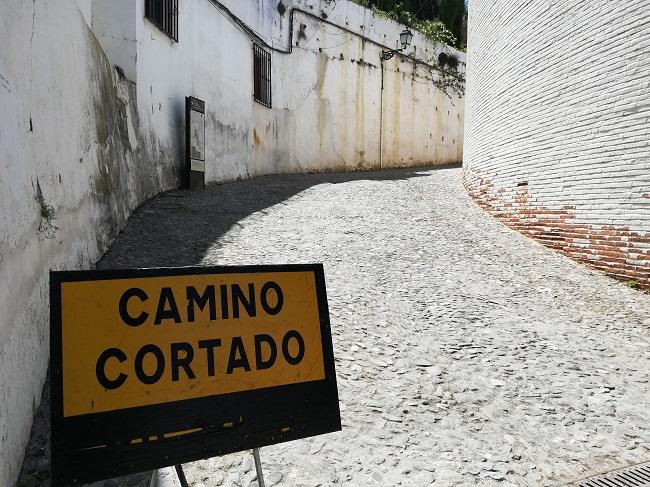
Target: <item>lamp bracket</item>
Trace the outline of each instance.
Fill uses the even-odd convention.
[[[395,54],[400,52],[404,50],[405,49],[396,49],[392,50],[382,50],[380,57],[381,61],[386,61],[391,59]]]

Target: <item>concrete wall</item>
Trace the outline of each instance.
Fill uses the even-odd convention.
[[[86,23],[90,27],[92,27],[92,8],[93,0],[75,0],[80,11]]]
[[[109,57],[111,64],[119,67],[126,79],[133,82],[137,81],[136,67],[137,49],[136,45],[137,39],[136,28],[137,20],[135,14],[135,6],[137,2],[133,0],[83,0],[91,2],[92,8],[92,29],[103,50]]]
[[[650,3],[646,0],[615,2],[604,0],[514,3],[504,0],[471,0],[470,5],[464,167],[464,181],[469,192],[483,206],[509,225],[572,257],[603,271],[650,286],[650,103],[650,59],[647,55],[650,33],[647,28]]]
[[[135,101],[135,86],[120,79],[101,49],[74,0],[6,0],[0,8],[0,104],[2,114],[0,121],[0,255],[0,486],[11,486],[17,477],[30,430],[33,412],[39,403],[49,355],[48,273],[50,269],[88,268],[100,258],[133,209],[141,202],[160,191],[178,186],[179,163],[174,154],[166,158],[164,144],[140,126]]]
[[[442,93],[440,73],[425,66],[443,49],[416,35],[411,59],[396,57],[385,64],[385,88],[382,95],[378,42],[393,45],[402,26],[373,17],[368,11],[345,1],[286,1],[287,11],[280,16],[276,0],[245,2],[231,0],[226,4],[274,46],[287,50],[293,38],[292,53],[273,52],[273,109],[253,102],[252,39],[210,0],[182,0],[178,43],[173,42],[144,17],[144,0],[5,0],[0,8],[0,103],[3,115],[0,119],[0,341],[0,486],[12,485],[17,477],[47,368],[49,344],[48,270],[90,268],[101,257],[136,205],[159,192],[180,186],[183,165],[184,98],[191,94],[207,102],[207,181],[221,181],[271,173],[378,168],[381,137],[383,167],[459,162],[462,153],[463,99],[453,92]],[[325,17],[341,24],[350,31],[325,23]],[[293,6],[315,14],[295,12],[290,23]]]
[[[106,0],[95,0],[93,7],[93,27],[109,58],[137,84],[140,120],[161,139],[178,143],[174,150],[181,156],[185,95],[190,94],[206,101],[206,180],[220,181],[271,173],[379,168],[381,142],[383,167],[459,163],[462,157],[463,122],[463,98],[451,89],[441,90],[442,75],[423,63],[434,63],[442,50],[457,55],[464,70],[464,54],[434,43],[417,33],[408,54],[414,59],[396,57],[384,64],[385,78],[382,107],[380,52],[385,44],[395,47],[402,26],[375,16],[368,10],[347,1],[284,0],[286,11],[280,16],[277,0],[253,2],[225,1],[221,3],[277,49],[272,51],[273,107],[269,109],[253,101],[253,38],[242,31],[216,4],[208,0],[188,0],[182,5],[179,23],[179,43],[175,43],[144,17],[144,2],[132,2],[121,9],[125,22],[100,20],[100,10],[106,10]],[[132,22],[135,18],[135,43]]]

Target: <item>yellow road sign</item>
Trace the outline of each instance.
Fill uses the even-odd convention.
[[[103,473],[92,461],[99,450],[101,463],[111,462],[105,456],[125,454],[125,444],[138,451],[142,461],[119,467],[103,474],[110,476],[171,464],[171,457],[181,456],[187,460],[189,438],[194,435],[202,441],[192,460],[230,451],[341,429],[323,273],[320,265],[223,268],[186,268],[110,271],[87,271],[52,273],[52,410],[53,432],[62,443],[55,470],[65,480],[90,481]],[[164,460],[146,451],[152,443],[141,438],[158,438],[169,444]],[[236,449],[223,444],[220,432],[227,431],[231,437],[233,428],[240,432]],[[206,414],[206,407],[213,408],[213,414]]]

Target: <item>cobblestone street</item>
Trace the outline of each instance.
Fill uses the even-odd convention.
[[[211,186],[203,192],[174,191],[153,199],[137,211],[99,267],[103,268],[229,264],[323,263],[327,281],[343,428],[341,432],[261,449],[267,486],[348,486],[557,485],[609,469],[650,460],[650,297],[578,264],[510,230],[488,216],[470,200],[461,184],[460,168],[428,170],[404,170],[369,173],[275,176]],[[251,453],[246,452],[186,465],[187,479],[192,486],[257,486]]]

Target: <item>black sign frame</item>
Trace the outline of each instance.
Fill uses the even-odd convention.
[[[185,138],[186,150],[186,173],[187,187],[190,189],[205,189],[205,102],[189,95],[186,99]],[[203,159],[196,159],[192,157],[192,119],[200,113],[203,117],[203,124],[202,128],[203,134],[202,138],[203,142],[203,146],[201,152]],[[197,168],[193,168],[193,161],[203,164],[202,170],[197,170]]]
[[[188,462],[341,430],[341,424],[328,305],[322,264],[288,264],[284,265],[189,267],[112,270],[58,271],[50,273],[50,304],[51,338],[50,344],[51,396],[51,477],[53,486],[75,485]],[[293,272],[298,271],[314,272],[319,312],[325,379],[321,380],[179,401],[65,418],[63,413],[62,321],[61,284],[65,282],[187,275],[250,273],[265,272]],[[165,433],[192,429],[202,427],[200,432],[164,439]],[[152,437],[158,440],[131,444],[131,439]],[[98,442],[106,446],[97,449]],[[229,420],[233,426],[224,427]]]

